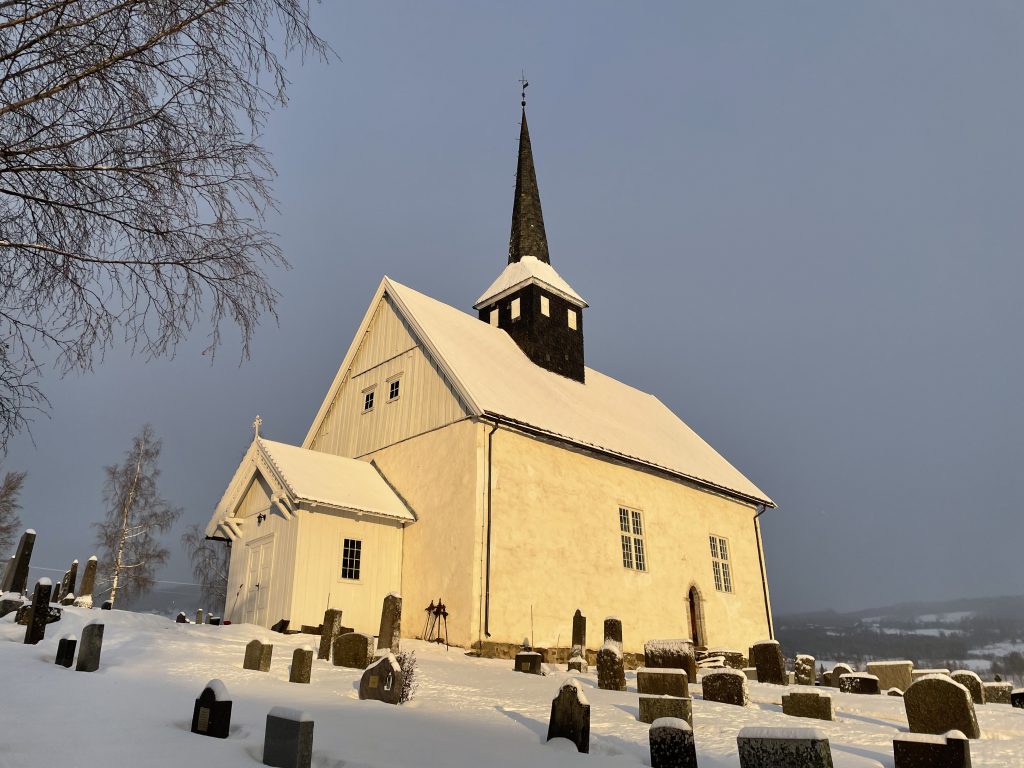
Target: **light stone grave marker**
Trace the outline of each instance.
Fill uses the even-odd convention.
[[[76,607],[93,608],[93,596],[97,571],[98,563],[96,555],[90,557],[86,564],[81,583],[79,594],[74,603]]]
[[[882,690],[887,690],[893,688],[898,688],[902,691],[907,690],[913,681],[913,662],[905,660],[892,660],[877,662],[867,662],[867,672],[879,678],[879,685]]]
[[[746,676],[738,670],[724,669],[715,670],[704,675],[701,681],[704,700],[739,706],[747,706],[749,699]]]
[[[272,660],[273,648],[273,644],[264,644],[255,638],[247,644],[243,664],[243,669],[265,672],[269,672]]]
[[[332,648],[337,637],[341,635],[342,610],[329,608],[325,611],[323,623],[321,629],[321,634],[317,658],[327,660],[331,659]]]
[[[312,648],[307,647],[305,648],[296,648],[293,653],[290,671],[289,682],[307,684],[311,682],[311,672],[314,653]]]
[[[363,633],[349,632],[336,637],[333,646],[333,664],[337,666],[360,669],[365,669],[371,662],[374,657],[374,638],[370,635]]]
[[[782,704],[783,714],[790,716],[832,721],[834,717],[834,709],[832,700],[830,695],[811,691],[805,692],[795,691],[782,696]]]
[[[952,730],[962,731],[968,738],[980,738],[981,734],[970,693],[967,688],[943,674],[918,678],[903,695],[910,732],[940,735]]]
[[[806,654],[797,654],[794,665],[795,685],[801,685],[814,686],[816,681],[816,661],[814,657]]]
[[[951,672],[950,678],[967,688],[971,695],[972,700],[975,705],[982,705],[986,703],[985,690],[982,682],[978,674],[970,670],[959,670]]]
[[[398,653],[400,649],[402,605],[402,597],[396,593],[391,593],[384,598],[378,635],[377,650],[387,649],[394,653]]]

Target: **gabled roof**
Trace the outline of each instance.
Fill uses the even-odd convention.
[[[529,283],[534,283],[544,286],[554,293],[560,295],[571,303],[584,307],[588,306],[586,301],[567,283],[549,263],[541,261],[532,256],[524,256],[518,261],[508,264],[499,276],[474,304],[474,308],[478,309],[495,301]]]
[[[588,368],[585,384],[535,366],[505,331],[385,277],[381,284],[304,444],[310,445],[343,379],[380,300],[386,295],[417,336],[426,352],[443,372],[471,413],[477,416],[493,416],[567,442],[638,462],[754,502],[775,506],[769,497],[736,469],[655,397]]]

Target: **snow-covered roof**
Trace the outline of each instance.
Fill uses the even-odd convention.
[[[771,506],[775,503],[657,399],[588,367],[583,383],[559,375],[534,364],[505,331],[385,277],[381,287],[414,329],[465,400],[478,415],[491,415],[567,441],[638,462]]]
[[[478,309],[530,283],[537,283],[579,306],[586,307],[587,303],[557,272],[549,263],[540,260],[534,256],[524,256],[519,261],[508,264],[499,276],[475,303],[474,308]]]

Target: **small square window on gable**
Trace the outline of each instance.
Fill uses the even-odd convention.
[[[375,387],[371,387],[363,391],[363,406],[362,410],[364,413],[372,410],[374,406],[375,394]]]
[[[572,308],[568,308],[567,313],[568,327],[573,330],[577,329],[577,318],[576,311]]]
[[[546,316],[550,316],[550,303],[548,297],[542,295],[540,298],[540,308],[542,315]]]
[[[489,321],[491,325],[496,326],[499,324],[499,308],[495,307],[490,310]]]
[[[388,400],[389,402],[397,400],[400,394],[400,378],[394,378],[388,382]]]
[[[517,297],[512,300],[510,308],[511,312],[511,319],[514,320],[518,319],[520,316],[520,298]]]

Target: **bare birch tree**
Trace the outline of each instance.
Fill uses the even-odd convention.
[[[287,263],[264,225],[266,211],[274,205],[269,185],[274,170],[258,138],[271,108],[286,101],[285,57],[290,53],[326,58],[332,52],[309,26],[308,0],[0,0],[0,449],[26,424],[33,410],[48,407],[39,382],[43,365],[52,361],[60,372],[89,369],[113,343],[124,340],[134,352],[150,357],[168,354],[200,322],[209,323],[209,354],[219,346],[224,323],[238,327],[244,356],[261,315],[274,312],[276,297],[266,270]]]
[[[199,525],[193,524],[187,528],[181,539],[182,546],[188,551],[194,578],[200,587],[202,604],[213,610],[219,610],[214,607],[219,605],[221,611],[225,605],[230,549],[226,543],[207,539],[204,531]]]
[[[0,487],[0,556],[5,556],[8,549],[14,542],[17,534],[21,528],[21,521],[17,513],[21,507],[20,500],[20,494],[26,476],[26,472],[7,472]]]
[[[153,587],[157,570],[166,562],[170,552],[158,541],[158,534],[166,533],[183,511],[163,499],[157,488],[160,471],[157,464],[163,446],[148,423],[134,438],[131,449],[126,452],[123,463],[105,467],[107,477],[104,490],[104,500],[107,506],[106,520],[95,524],[97,546],[101,553],[100,562],[104,564],[101,587],[109,584],[109,599],[113,605],[121,593],[126,600],[141,596]]]

